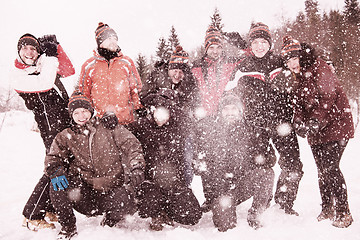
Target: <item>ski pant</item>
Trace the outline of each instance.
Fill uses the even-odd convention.
[[[302,172],[303,165],[300,159],[298,140],[295,131],[291,130],[288,135],[282,136],[277,133],[272,135],[272,140],[274,145],[280,156],[278,163],[281,169],[281,172],[278,179],[274,199],[276,203],[280,205],[281,208],[287,209],[291,209],[297,196],[300,181],[303,175],[303,170]]]
[[[174,186],[171,190],[166,190],[151,182],[147,181],[141,184],[141,189],[138,193],[138,204],[139,216],[143,218],[151,217],[153,218],[161,216],[162,214],[166,214],[172,220],[181,224],[188,225],[194,225],[198,223],[201,218],[202,214],[199,203],[196,198],[191,189],[185,186]]]
[[[272,168],[261,169],[260,168],[247,171],[243,177],[233,183],[234,187],[233,189],[227,192],[222,192],[222,189],[218,189],[217,198],[213,200],[212,208],[214,225],[221,231],[225,231],[236,226],[237,221],[236,214],[236,206],[252,197],[253,197],[252,207],[249,210],[249,214],[253,214],[255,218],[261,214],[267,208],[272,197],[272,192],[274,181],[274,172]]]
[[[51,183],[49,177],[44,174],[40,179],[34,189],[23,210],[23,214],[27,219],[32,220],[39,220],[44,219],[46,212],[55,212],[50,200],[49,189]]]
[[[317,167],[318,173],[318,180],[322,203],[322,209],[326,211],[330,209],[335,202],[335,210],[337,215],[340,215],[349,213],[348,198],[347,193],[347,189],[344,177],[341,171],[339,166],[341,158],[346,146],[348,141],[336,141],[317,145],[312,145],[311,149],[314,156]]]
[[[105,214],[106,223],[111,227],[124,218],[128,214],[133,215],[136,211],[136,205],[134,199],[133,194],[123,186],[113,188],[106,192],[100,192],[94,189],[88,184],[78,177],[68,178],[69,183],[69,187],[64,190],[55,191],[53,187],[50,188],[50,197],[59,219],[59,221],[64,231],[72,231],[76,229],[76,219],[73,210],[74,209],[80,213],[89,216],[93,216]]]

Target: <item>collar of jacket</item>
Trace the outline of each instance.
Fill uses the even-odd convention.
[[[97,50],[94,50],[93,52],[94,54],[94,58],[95,56],[96,60],[108,62],[106,58],[100,55]],[[120,50],[118,53],[118,56],[110,60],[110,61],[115,59],[122,58],[123,56],[122,52]]]
[[[83,125],[80,125],[74,122],[74,120],[72,120],[73,123],[71,127],[72,131],[76,133],[77,134],[86,134],[86,131],[92,132],[100,125],[100,121],[99,117],[92,117],[88,122]]]

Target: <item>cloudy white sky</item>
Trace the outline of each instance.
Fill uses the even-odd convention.
[[[2,54],[0,58],[0,68],[12,63],[17,54],[16,45],[18,40],[21,35],[28,32],[38,36],[51,33],[57,35],[58,39],[73,62],[78,73],[82,63],[91,56],[92,51],[95,47],[94,32],[100,20],[108,24],[119,34],[119,44],[125,54],[135,59],[140,52],[148,56],[155,53],[159,38],[169,36],[171,26],[174,25],[184,49],[189,51],[203,44],[205,32],[215,8],[218,8],[222,16],[225,31],[239,31],[242,35],[246,34],[252,21],[261,21],[267,24],[272,28],[280,24],[282,18],[294,18],[300,10],[304,10],[304,0],[180,0],[176,1],[168,0],[77,0],[18,0],[13,1],[7,0],[0,2],[0,17],[2,25],[2,32],[0,40],[0,46]],[[321,11],[328,11],[332,9],[343,9],[344,0],[318,0]]]

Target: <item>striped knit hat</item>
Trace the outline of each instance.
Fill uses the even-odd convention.
[[[213,44],[222,45],[222,35],[219,30],[217,30],[214,26],[210,25],[206,32],[205,41],[205,52],[207,52],[208,48]]]
[[[293,57],[299,57],[300,55],[301,46],[299,41],[294,39],[290,36],[285,36],[283,39],[283,44],[281,50],[281,57],[286,61]]]
[[[174,69],[184,69],[188,63],[189,61],[189,56],[187,52],[185,52],[181,46],[177,46],[173,53],[172,54],[169,63],[169,70]]]
[[[39,43],[38,39],[34,36],[28,33],[20,37],[17,47],[18,51],[19,52],[22,47],[22,46],[29,45],[34,46],[39,54],[41,54],[40,44]]]
[[[106,24],[99,22],[98,26],[95,32],[95,38],[98,46],[108,38],[113,36],[117,38],[115,39],[118,39],[118,37],[115,31]]]
[[[76,108],[84,108],[90,111],[92,116],[94,113],[94,109],[91,104],[91,101],[84,95],[80,92],[74,92],[70,98],[69,100],[68,107],[69,113],[72,118],[72,114]]]
[[[272,43],[271,38],[271,34],[268,26],[263,23],[259,22],[258,23],[252,24],[250,28],[249,35],[249,41],[250,43],[254,41],[254,40],[258,38],[262,38],[268,41],[271,46]]]

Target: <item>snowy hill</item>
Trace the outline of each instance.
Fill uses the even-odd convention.
[[[102,227],[98,225],[103,217],[89,218],[77,213],[77,223],[79,234],[75,240],[143,239],[195,239],[199,240],[218,239],[241,239],[292,240],[317,239],[336,240],[353,240],[360,239],[360,178],[360,166],[358,162],[360,141],[359,130],[354,138],[350,141],[342,160],[341,167],[347,182],[350,208],[355,221],[348,229],[340,229],[333,227],[329,221],[317,222],[316,218],[320,211],[320,196],[318,187],[316,167],[309,147],[304,139],[300,139],[301,157],[304,164],[304,176],[301,182],[297,199],[294,208],[300,213],[299,217],[286,215],[275,206],[273,202],[271,207],[264,213],[263,218],[264,227],[258,230],[254,230],[248,226],[246,219],[247,211],[250,206],[250,200],[238,206],[237,211],[238,224],[236,228],[223,233],[218,232],[214,227],[211,218],[211,213],[205,214],[198,225],[189,227],[177,224],[173,227],[167,227],[161,232],[153,232],[148,229],[149,219],[141,219],[136,215],[127,219],[126,223],[116,228]],[[23,218],[22,213],[23,208],[35,185],[42,174],[45,151],[39,133],[31,130],[33,126],[33,116],[31,112],[19,112],[13,111],[0,115],[0,124],[6,116],[0,135],[0,161],[1,165],[0,174],[1,189],[0,200],[0,239],[9,240],[44,240],[55,239],[60,228],[60,224],[56,224],[57,230],[44,230],[37,232],[33,232],[21,226]],[[203,200],[201,190],[201,182],[196,176],[192,184],[195,193],[201,204]],[[279,172],[278,164],[274,169]]]

